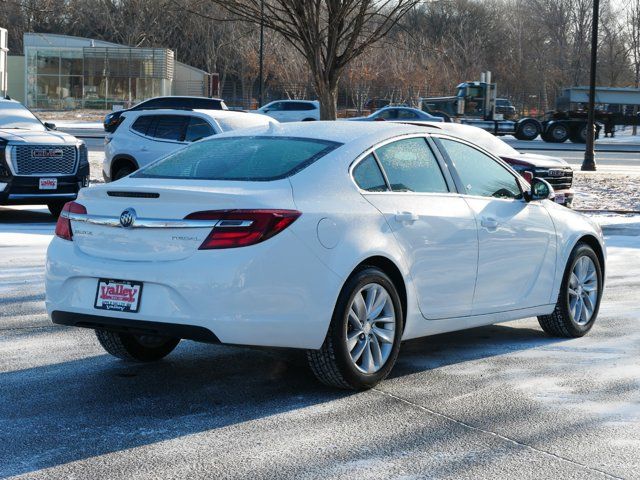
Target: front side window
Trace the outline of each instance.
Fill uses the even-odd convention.
[[[424,138],[419,137],[395,141],[379,148],[375,152],[386,175],[392,190],[398,192],[444,193],[449,191],[444,177],[435,157]]]
[[[375,118],[376,118],[387,120],[391,120],[397,118],[397,111],[394,109],[385,109],[378,113]]]
[[[402,110],[398,110],[398,119],[417,119],[418,117],[415,112],[412,111],[407,109],[400,109]]]
[[[266,106],[266,110],[271,111],[282,111],[283,109],[283,103],[281,102],[277,102],[270,105]]]
[[[204,138],[212,135],[215,133],[211,125],[205,120],[201,118],[197,117],[190,117],[185,136],[185,142],[193,142]]]
[[[465,144],[446,139],[439,139],[454,165],[463,184],[466,194],[478,196],[511,199],[522,199],[522,193],[515,176],[495,160],[476,149]]]
[[[152,136],[159,139],[173,141],[183,141],[185,134],[185,130],[189,117],[180,115],[158,115],[156,118],[156,122],[155,129]]]
[[[267,181],[285,178],[297,173],[341,145],[340,143],[313,139],[286,137],[254,136],[242,136],[240,137],[213,138],[200,142],[194,143],[138,171],[133,176],[139,178],[167,178],[205,180]]]
[[[357,185],[363,190],[374,192],[387,191],[386,183],[382,173],[373,155],[370,154],[353,169],[353,178]]]

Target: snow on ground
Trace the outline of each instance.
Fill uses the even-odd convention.
[[[575,171],[574,176],[574,188],[576,192],[574,199],[573,208],[580,209],[607,210],[627,210],[640,211],[640,174],[624,174],[605,172],[587,172]]]

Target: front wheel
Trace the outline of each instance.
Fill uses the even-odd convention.
[[[103,330],[95,330],[97,338],[102,347],[110,354],[123,360],[141,362],[150,362],[159,360],[163,358],[173,351],[180,341],[180,338],[163,337],[147,335],[135,335],[126,333],[114,332]]]
[[[598,258],[592,248],[584,243],[579,243],[573,250],[566,267],[560,292],[556,306],[552,314],[538,317],[539,322],[543,330],[548,334],[555,337],[573,338],[584,336],[593,326],[597,317],[603,289],[602,267]]]
[[[372,388],[389,374],[398,356],[403,328],[403,311],[396,288],[388,276],[377,267],[365,267],[352,275],[343,288],[338,299],[327,335],[320,350],[311,350],[307,352],[308,361],[313,372],[322,383],[334,387],[357,390]]]

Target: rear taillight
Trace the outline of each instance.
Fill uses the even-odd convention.
[[[65,204],[57,221],[55,232],[56,236],[66,240],[72,241],[73,234],[72,232],[70,219],[65,216],[65,212],[68,213],[87,214],[86,207],[78,203],[72,201]]]
[[[526,171],[522,172],[522,174],[523,178],[529,183],[531,183],[533,180],[534,176],[533,172],[529,171]]]
[[[293,210],[273,210],[263,209],[259,210],[220,210],[196,212],[189,215],[184,219],[199,220],[219,220],[199,249],[220,249],[233,248],[253,245],[264,241],[276,235],[288,227],[300,216],[301,212]]]

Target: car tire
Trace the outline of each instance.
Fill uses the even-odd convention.
[[[566,125],[560,124],[555,124],[550,126],[545,137],[547,142],[554,143],[564,143],[570,136],[569,130]]]
[[[317,378],[326,385],[343,389],[362,390],[372,388],[386,377],[393,367],[398,356],[404,323],[402,307],[397,290],[391,279],[381,270],[375,267],[363,267],[352,274],[343,287],[339,296],[325,340],[319,350],[307,350],[307,358],[311,369]],[[375,300],[385,300],[381,307]]]
[[[593,326],[597,317],[603,290],[603,278],[600,260],[592,248],[588,244],[580,243],[572,251],[566,266],[557,303],[554,310],[550,315],[538,316],[539,324],[546,333],[553,337],[572,338],[584,336]],[[583,277],[578,273],[581,267],[585,273]],[[593,290],[594,295],[588,295]],[[576,300],[572,305],[572,299]],[[589,287],[588,291],[585,286]]]
[[[129,175],[135,171],[135,170],[132,166],[128,165],[126,166],[120,167],[115,173],[113,176],[112,180],[115,181],[125,177]]]
[[[114,356],[127,361],[142,362],[150,362],[159,360],[163,358],[173,351],[180,341],[179,338],[150,336],[144,335],[135,335],[127,333],[115,332],[97,329],[95,332],[98,340],[102,347],[110,354]]]
[[[517,127],[514,135],[516,139],[521,140],[530,141],[535,139],[540,133],[540,126],[538,122],[534,120],[530,119],[529,120],[525,120],[519,123]]]
[[[584,144],[586,143],[587,135],[587,126],[585,125],[575,129],[574,130],[571,134],[570,138],[571,142],[580,144]]]
[[[50,213],[50,214],[56,218],[58,218],[66,202],[51,202],[47,204],[47,206]]]

